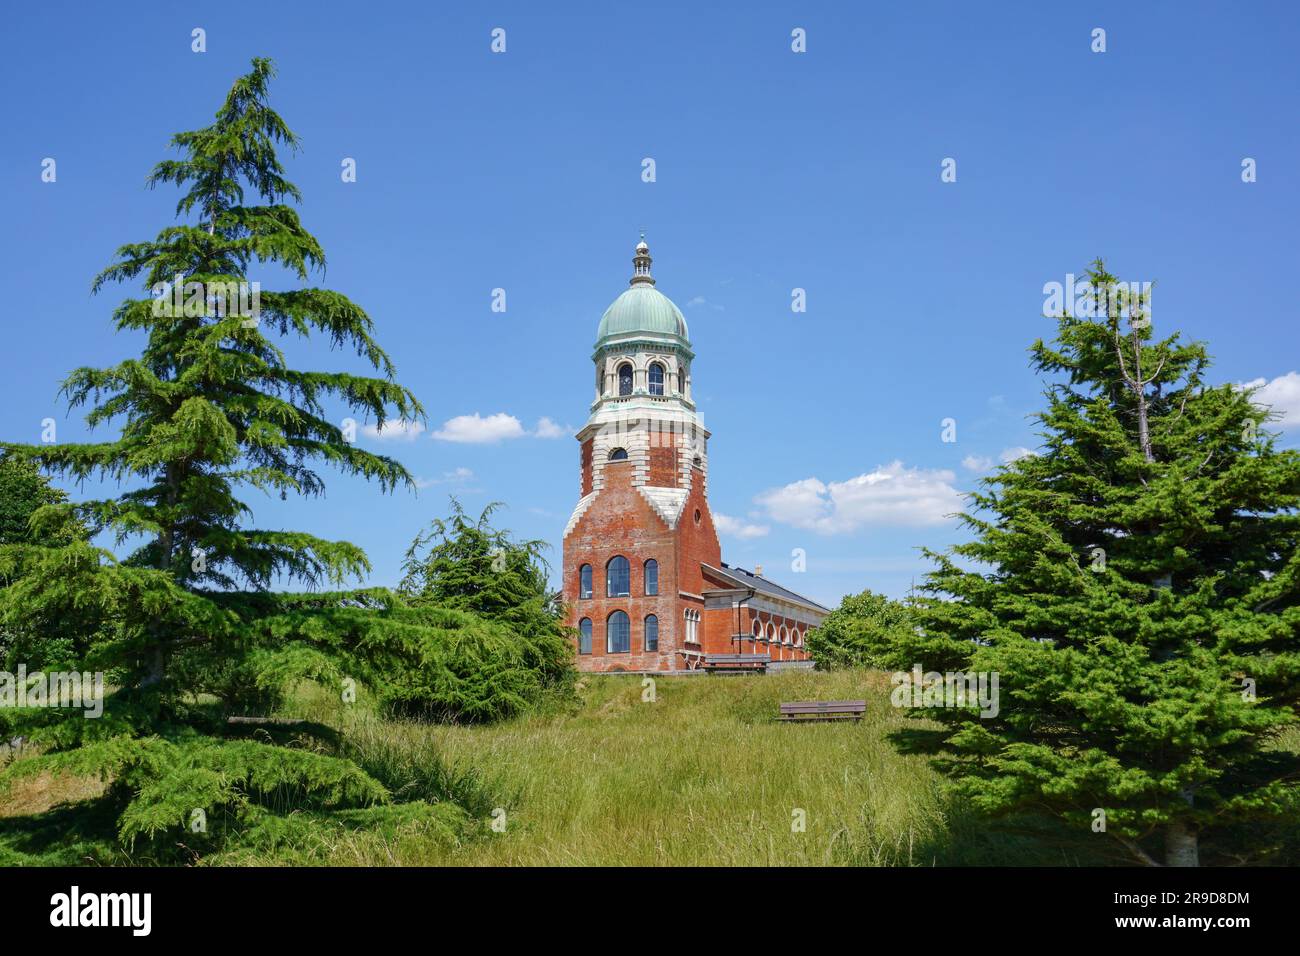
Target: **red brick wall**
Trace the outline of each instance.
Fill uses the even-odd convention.
[[[649,448],[649,468],[648,483],[653,486],[666,487],[679,487],[680,483],[677,471],[678,457],[677,448],[672,444],[665,444],[656,443]]]
[[[755,612],[745,603],[741,603],[739,617],[740,623],[738,632],[736,608],[714,608],[706,612],[705,653],[711,654],[726,653],[752,653],[769,654],[773,660],[803,660],[808,658],[807,649],[793,645],[795,629],[801,629],[806,639],[806,627],[789,618],[764,612]],[[755,641],[751,637],[754,620],[759,620],[764,628],[763,639]],[[766,641],[766,626],[770,621],[777,629],[777,642]],[[789,646],[780,642],[780,629],[784,624],[792,642]],[[737,632],[746,635],[746,639],[738,643],[731,640]]]
[[[683,649],[714,653],[768,653],[774,659],[806,659],[806,652],[764,640],[736,645],[731,639],[736,631],[736,611],[731,607],[705,611],[699,594],[720,584],[706,580],[701,565],[721,565],[721,549],[704,490],[704,472],[693,467],[691,489],[675,530],[668,527],[632,483],[632,462],[605,462],[603,488],[566,538],[563,547],[563,594],[569,609],[569,623],[576,627],[584,616],[592,621],[592,654],[577,656],[578,668],[585,671],[651,670],[684,670]],[[606,653],[606,622],[616,609],[628,613],[631,624],[631,651],[626,653]],[[650,484],[661,486],[677,486],[675,449],[651,447]],[[630,596],[606,597],[607,564],[616,554],[628,558],[630,566]],[[792,627],[795,622],[741,606],[740,633],[750,634],[754,618]],[[644,617],[655,613],[659,622],[659,644],[657,653],[644,650]],[[659,562],[659,594],[650,596],[644,594],[644,561],[653,558]],[[686,645],[683,612],[689,608],[700,612],[699,645]],[[581,447],[583,495],[592,489],[592,443],[588,439]],[[592,599],[579,599],[579,568],[585,563],[592,565]],[[667,458],[657,454],[671,455],[671,475]]]
[[[760,648],[766,647],[774,660],[803,660],[809,658],[805,647],[794,647],[795,631],[806,631],[806,627],[789,618],[761,611],[758,616],[764,627],[764,639],[768,640],[768,644],[759,643]],[[768,623],[775,627],[775,634],[768,638]],[[786,637],[790,643],[785,643],[780,632],[783,626],[786,630]]]
[[[736,625],[736,615],[734,607],[712,608],[705,612],[702,627],[704,634],[704,652],[708,654],[742,653],[748,651],[744,648],[736,648],[731,641]]]
[[[716,567],[721,563],[720,545],[703,488],[703,472],[697,468],[691,468],[692,481],[691,489],[678,524],[677,560],[678,566],[678,581],[680,589],[698,596],[707,586],[704,580],[701,563],[706,563]],[[695,516],[698,511],[700,518],[696,521]]]
[[[584,616],[593,620],[592,655],[578,655],[578,667],[585,671],[680,669],[682,656],[677,653],[683,633],[682,612],[687,605],[677,597],[678,585],[675,572],[675,536],[632,484],[632,462],[607,462],[604,467],[604,487],[564,542],[563,593],[569,608],[569,621],[575,627]],[[615,610],[624,610],[631,619],[631,653],[606,654],[606,621]],[[606,565],[616,554],[628,558],[631,568],[630,596],[606,598]],[[659,619],[659,651],[647,653],[644,648],[644,617],[653,612]],[[644,562],[652,557],[659,562],[659,595],[644,595]],[[593,598],[578,599],[579,569],[584,562],[592,565]]]
[[[588,439],[581,444],[581,497],[590,494],[593,488],[593,470],[592,466],[593,444],[593,439]]]

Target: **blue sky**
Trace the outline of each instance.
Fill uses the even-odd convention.
[[[710,503],[724,518],[723,556],[829,604],[865,587],[900,596],[927,567],[915,549],[958,540],[949,505],[1000,457],[1037,444],[1031,422],[1042,386],[1026,365],[1026,346],[1049,331],[1042,288],[1102,255],[1120,278],[1155,282],[1154,324],[1210,342],[1218,381],[1266,380],[1295,445],[1300,426],[1300,327],[1295,312],[1300,11],[1292,4],[1084,3],[830,5],[816,3],[459,5],[365,3],[75,4],[52,2],[9,10],[7,55],[0,61],[7,115],[0,153],[0,279],[7,293],[0,436],[36,442],[44,417],[55,417],[62,442],[88,438],[79,416],[58,403],[58,383],[74,366],[116,363],[139,344],[112,331],[111,308],[134,288],[89,295],[89,282],[122,243],[147,240],[172,221],[177,193],[142,186],[173,132],[205,125],[252,55],[277,61],[272,103],[304,142],[285,164],[305,196],[301,214],[330,257],[321,285],[344,292],[370,313],[403,381],[427,406],[430,427],[409,439],[359,438],[400,458],[425,487],[384,497],[363,482],[329,475],[326,498],[283,502],[250,494],[257,526],[301,529],[362,545],[375,565],[372,583],[394,584],[405,546],[454,492],[472,509],[501,499],[507,527],[555,545],[578,493],[577,429],[592,397],[591,347],[601,312],[626,286],[638,230],[645,229],[660,289],[685,311],[696,346],[695,395],[710,430]],[[299,367],[360,369],[354,357],[291,341],[288,354]],[[357,183],[341,182],[342,158],[357,160]],[[1258,182],[1240,181],[1244,157],[1257,160]],[[791,52],[792,29],[807,30],[807,53]],[[957,420],[957,442],[941,442],[941,420]],[[957,160],[957,182],[940,182],[943,159]],[[491,30],[506,30],[506,53],[490,52]],[[506,289],[507,312],[490,311],[492,289]],[[43,158],[57,160],[57,182],[41,182]],[[193,28],[206,30],[207,53],[191,52]],[[806,289],[807,312],[791,312],[793,288]],[[1106,29],[1106,53],[1091,52],[1095,27]],[[793,548],[807,552],[807,571],[790,570]],[[655,159],[656,182],[642,182],[643,158]],[[445,423],[471,415],[505,428]]]

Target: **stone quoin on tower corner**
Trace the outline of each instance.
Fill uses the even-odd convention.
[[[806,633],[825,619],[830,610],[764,578],[759,567],[753,572],[725,564],[707,499],[708,433],[692,400],[692,350],[686,322],[679,308],[656,287],[645,237],[635,248],[630,286],[606,310],[600,321],[594,352],[595,396],[587,422],[576,437],[580,445],[580,496],[563,536],[563,592],[572,625],[579,630],[577,660],[580,671],[679,671],[700,668],[712,654],[763,654],[773,661],[807,661]]]

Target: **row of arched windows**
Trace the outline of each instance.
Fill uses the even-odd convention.
[[[620,555],[610,559],[606,566],[606,597],[631,596],[630,563],[628,559]],[[643,566],[643,586],[645,595],[653,596],[659,594],[658,565],[656,559],[648,559]],[[590,599],[593,595],[593,577],[591,564],[583,564],[579,570],[579,599]]]
[[[649,365],[647,378],[649,395],[664,396],[667,375],[664,365],[658,362],[653,362]],[[633,391],[634,374],[633,367],[630,363],[624,363],[618,366],[616,373],[618,395],[622,397],[631,395]]]
[[[606,622],[606,653],[631,653],[631,622],[627,613],[620,609],[610,614]],[[648,652],[658,652],[658,620],[656,615],[652,614],[645,617],[643,625],[643,651]],[[590,618],[583,618],[579,623],[579,654],[588,655],[592,653],[592,641],[593,625]]]
[[[778,626],[772,622],[765,623],[759,620],[754,620],[752,628],[753,638],[757,641],[765,638],[770,643],[776,643],[799,647],[803,647],[803,631],[796,627]]]

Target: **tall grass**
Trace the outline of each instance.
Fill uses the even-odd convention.
[[[325,698],[316,700],[312,718],[345,723],[368,768],[387,783],[394,776],[381,768],[394,761],[415,786],[468,807],[483,822],[499,807],[505,814],[505,832],[484,831],[482,839],[457,844],[405,842],[392,862],[416,865],[931,865],[951,862],[1080,863],[1079,849],[1015,836],[967,818],[943,799],[940,780],[923,757],[902,755],[887,738],[892,731],[914,726],[889,705],[887,677],[870,671],[744,677],[656,677],[653,701],[647,701],[640,676],[587,676],[579,684],[580,703],[569,712],[525,717],[490,726],[442,726],[381,720],[365,711],[342,712]],[[867,698],[868,711],[862,723],[781,724],[773,720],[782,700]],[[428,773],[410,774],[412,754]]]
[[[334,815],[294,814],[289,825],[252,835],[244,845],[202,858],[206,864],[449,865],[695,865],[740,866],[864,865],[879,866],[1089,864],[1120,861],[1104,836],[1068,833],[1049,821],[1020,819],[995,825],[973,817],[945,797],[941,779],[925,757],[901,752],[890,735],[917,725],[889,704],[888,678],[879,672],[856,671],[735,677],[656,677],[652,701],[637,676],[586,676],[578,683],[578,701],[492,725],[455,726],[385,719],[371,701],[348,705],[314,685],[301,688],[283,712],[336,727],[348,755],[388,788],[398,804]],[[14,820],[23,810],[11,803],[0,811],[0,849],[33,853],[56,820],[66,827],[70,809],[43,792],[40,815]],[[868,711],[862,722],[785,724],[774,721],[782,700],[866,698]],[[122,860],[106,843],[99,858]],[[489,826],[494,817],[505,822],[503,833]],[[70,780],[69,798],[85,797]]]

